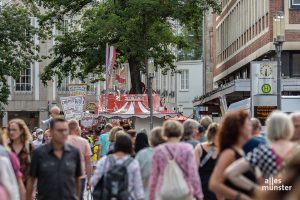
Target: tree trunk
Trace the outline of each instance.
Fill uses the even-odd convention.
[[[128,59],[130,72],[131,82],[131,88],[130,93],[133,94],[142,94],[143,92],[143,85],[141,81],[140,66],[139,67],[140,63],[137,60],[133,58],[130,58]]]

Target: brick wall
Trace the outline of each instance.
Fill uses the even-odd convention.
[[[249,55],[253,53],[257,50],[270,42],[272,42],[273,28],[273,15],[278,11],[282,9],[282,0],[272,0],[269,5],[270,5],[268,17],[269,17],[269,32],[266,33],[260,37],[255,41],[249,45],[247,46],[241,51],[233,57],[221,65],[220,67],[216,68],[216,64],[215,67],[214,72],[214,76],[216,76],[227,70],[234,65],[240,61],[244,59]],[[300,31],[294,30],[296,31],[289,30],[287,31],[286,32],[286,41],[300,41]],[[290,23],[300,23],[300,10],[289,10],[290,12],[289,17],[290,15]],[[229,10],[231,5],[232,6],[236,1],[237,0],[233,0],[229,5],[227,9],[223,11],[221,17],[217,20],[217,24],[225,15],[228,8]],[[251,60],[248,61],[251,62]]]
[[[286,41],[295,41],[299,42],[300,40],[300,30],[289,30],[285,31],[285,37]]]
[[[300,24],[300,10],[296,10],[296,9],[294,10],[289,10],[289,23],[292,24]]]
[[[215,70],[214,76],[218,75],[228,69],[235,64],[244,59],[249,55],[256,51],[258,49],[262,47],[270,42],[272,37],[271,36],[270,32],[267,32],[258,39],[251,44],[249,45],[233,57],[224,63],[224,64],[217,68]],[[250,63],[250,60],[249,61]]]

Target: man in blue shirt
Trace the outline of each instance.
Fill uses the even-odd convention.
[[[249,140],[244,146],[243,148],[245,152],[245,154],[252,151],[253,149],[257,147],[261,144],[265,144],[266,142],[265,138],[261,135],[261,124],[259,120],[260,119],[254,118],[251,119],[252,129],[252,136]]]
[[[99,140],[98,141],[100,151],[99,155],[100,154],[99,158],[103,157],[104,156],[108,153],[109,145],[110,145],[109,138],[110,131],[113,127],[112,124],[109,123],[105,125],[104,129],[104,133],[99,136]]]

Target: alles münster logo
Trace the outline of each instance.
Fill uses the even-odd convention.
[[[271,177],[269,179],[265,179],[265,185],[262,186],[262,190],[267,191],[288,191],[292,190],[292,186],[283,185],[281,179],[278,179]]]

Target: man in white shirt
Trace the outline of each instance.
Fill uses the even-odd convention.
[[[89,182],[91,175],[92,171],[91,158],[92,154],[90,146],[87,140],[81,137],[81,129],[77,120],[70,120],[68,124],[69,124],[69,133],[70,133],[68,137],[67,143],[72,145],[77,148],[80,152],[81,167],[83,176],[81,178],[81,200],[83,200],[83,196],[85,188],[85,185],[88,184],[89,186]]]

